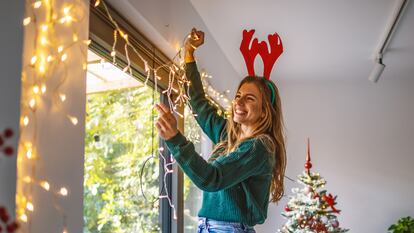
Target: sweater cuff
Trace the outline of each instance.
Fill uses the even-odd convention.
[[[169,139],[165,141],[168,147],[169,148],[173,149],[174,147],[179,146],[185,145],[187,142],[187,141],[186,137],[181,134],[181,132],[178,132],[176,135]]]

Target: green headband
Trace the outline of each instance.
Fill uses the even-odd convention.
[[[271,102],[273,106],[275,102],[275,92],[276,92],[271,82],[272,81],[270,81],[266,79],[265,78],[265,82],[269,89],[270,89],[271,93]]]

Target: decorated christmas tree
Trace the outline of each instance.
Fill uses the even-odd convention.
[[[303,185],[303,188],[293,188],[292,191],[295,194],[290,199],[285,208],[285,211],[281,214],[288,220],[279,232],[286,233],[338,233],[347,232],[348,230],[340,227],[337,218],[340,212],[335,206],[337,197],[329,193],[324,189],[326,182],[319,174],[310,171],[312,164],[311,165],[309,138],[308,140],[307,151],[307,157],[305,165],[305,170],[302,174],[298,176],[298,182]]]

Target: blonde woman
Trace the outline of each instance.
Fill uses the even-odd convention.
[[[210,105],[205,95],[194,58],[194,51],[204,43],[204,32],[193,30],[192,37],[186,41],[185,50],[186,76],[191,82],[189,93],[191,98],[190,103],[197,116],[196,121],[216,146],[207,162],[195,152],[194,145],[183,136],[177,129],[177,120],[165,105],[157,104],[156,107],[160,114],[156,126],[160,136],[165,139],[168,148],[185,174],[190,178],[195,185],[203,191],[203,199],[202,206],[198,214],[199,220],[198,233],[212,232],[216,233],[233,232],[242,232],[251,233],[255,232],[253,226],[264,222],[267,217],[268,202],[278,202],[284,194],[284,176],[286,164],[286,156],[283,129],[283,122],[281,106],[278,90],[274,83],[261,77],[247,77],[242,80],[237,89],[236,95],[232,103],[230,117],[225,119],[217,115],[217,109]]]

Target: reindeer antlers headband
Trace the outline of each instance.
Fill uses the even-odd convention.
[[[268,39],[270,46],[270,54],[269,52],[267,44],[264,40],[258,43],[258,39],[254,38],[250,48],[249,47],[252,38],[255,31],[253,28],[251,31],[243,30],[243,37],[242,41],[240,45],[240,50],[243,55],[245,61],[249,76],[256,76],[254,70],[254,61],[258,53],[262,58],[264,65],[263,77],[265,78],[266,83],[272,94],[271,98],[272,104],[274,104],[275,98],[275,91],[273,85],[269,82],[270,76],[273,66],[283,51],[283,47],[282,42],[278,34],[276,33],[268,35]]]

